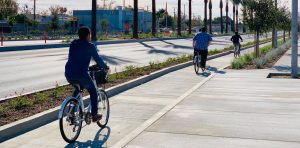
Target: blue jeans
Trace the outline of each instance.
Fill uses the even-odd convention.
[[[70,78],[72,79],[67,78],[67,81],[71,84],[79,84],[81,89],[85,88],[86,89],[87,89],[90,95],[91,107],[91,112],[92,116],[97,115],[98,113],[98,102],[97,89],[94,84],[91,77],[87,75],[83,77],[78,79]],[[76,88],[73,94],[73,97],[76,97],[80,91],[78,88]]]

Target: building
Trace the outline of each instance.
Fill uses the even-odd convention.
[[[102,31],[113,32],[121,32],[130,31],[132,30],[133,18],[133,11],[128,9],[122,9],[122,7],[118,7],[117,9],[113,10],[97,10],[97,30],[98,32]],[[152,19],[152,13],[143,10],[139,10],[138,15],[138,28],[140,32],[149,32],[151,31]],[[91,10],[74,10],[73,12],[73,16],[79,19],[78,25],[81,26],[86,26],[91,27]]]

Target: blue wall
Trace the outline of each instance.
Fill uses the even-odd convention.
[[[124,30],[124,23],[128,23],[131,27],[133,23],[133,11],[127,10],[97,10],[97,31],[101,31],[101,27],[100,24],[101,20],[105,19],[108,23],[107,31],[110,32],[123,32]],[[139,11],[139,18],[138,22],[139,26],[139,31],[146,32],[150,32],[151,30],[152,15],[151,12],[149,12]],[[73,15],[78,18],[79,18],[79,21],[78,26],[83,25],[91,27],[91,10],[73,10]]]

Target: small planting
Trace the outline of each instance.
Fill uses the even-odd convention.
[[[33,102],[28,99],[28,98],[24,96],[20,96],[15,99],[12,99],[9,103],[10,107],[15,108],[13,109],[20,110],[26,108],[31,107],[33,106]]]
[[[285,52],[290,46],[291,42],[289,41],[285,43],[284,44],[283,40],[280,40],[278,43],[279,47],[275,49],[272,49],[272,45],[270,44],[260,48],[260,57],[256,58],[254,53],[244,55],[239,58],[235,59],[231,62],[231,68],[234,69],[245,69],[243,68],[251,69],[255,68],[258,69],[262,69],[271,65],[279,59]]]
[[[47,102],[49,98],[49,94],[45,93],[44,93],[39,92],[34,95],[34,100],[35,104],[42,103],[43,103]]]

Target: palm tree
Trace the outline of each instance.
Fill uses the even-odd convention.
[[[223,4],[222,0],[220,0],[220,9],[221,15],[220,13],[221,17],[221,32],[223,35]]]
[[[189,24],[189,29],[188,33],[191,34],[192,30],[191,32],[192,28],[192,0],[189,0],[189,21],[188,26]]]
[[[212,34],[212,4],[211,0],[209,2],[209,33]]]
[[[181,0],[178,0],[178,17],[177,21],[178,19],[177,24],[177,28],[178,36],[181,36]]]
[[[207,27],[207,6],[208,0],[204,0],[205,5],[204,12],[205,15],[204,20],[204,27]]]
[[[226,0],[226,33],[228,33],[228,26],[229,22],[227,21],[229,21],[228,16],[229,9],[228,4],[228,0]]]
[[[97,0],[92,0],[92,24],[91,28],[92,34],[91,33],[92,37],[92,40],[95,41],[97,40],[96,33],[96,22],[97,24],[96,19],[97,4]]]
[[[138,39],[138,0],[134,0],[134,5],[133,20],[133,38]]]
[[[231,0],[233,4],[233,14],[234,26],[234,30],[232,31],[238,31],[238,16],[239,12],[238,11],[238,7],[241,2],[241,0]]]
[[[156,36],[156,0],[152,0],[152,35],[155,36]]]

